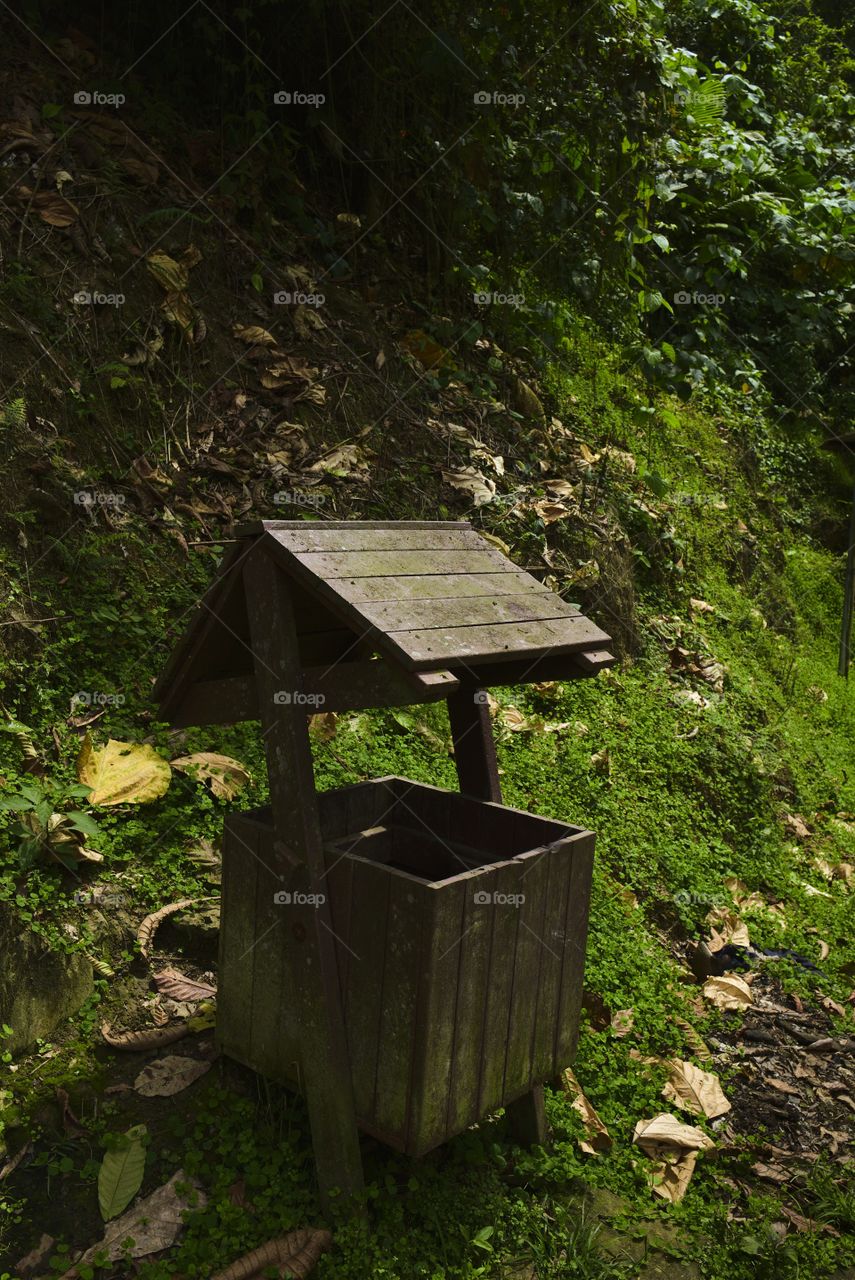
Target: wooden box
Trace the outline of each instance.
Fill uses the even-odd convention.
[[[578,1030],[594,843],[593,833],[501,805],[392,777],[318,794],[325,863],[325,892],[331,913],[357,1119],[361,1129],[404,1153],[419,1156],[558,1073],[573,1060]],[[270,810],[260,810],[226,819],[220,956],[220,1042],[224,1052],[270,1077],[300,1088],[300,1036],[296,994],[288,989],[285,951],[307,935],[306,918],[315,908],[301,888],[303,871],[280,877]]]

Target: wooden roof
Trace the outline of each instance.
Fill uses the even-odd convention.
[[[612,662],[608,636],[590,620],[516,565],[464,522],[307,522],[263,521],[239,531],[243,538],[222,564],[221,573],[155,689],[166,718],[189,724],[190,707],[175,715],[193,685],[219,683],[241,677],[245,685],[253,670],[240,566],[248,554],[269,553],[290,579],[304,676],[325,665],[328,688],[339,680],[342,694],[356,668],[369,669],[370,685],[380,688],[384,674],[399,691],[398,704],[443,696],[460,682],[487,685],[592,674]]]

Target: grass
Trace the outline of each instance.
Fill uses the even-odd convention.
[[[700,936],[709,905],[726,898],[725,879],[734,875],[782,907],[785,929],[764,909],[745,915],[757,946],[784,946],[820,963],[820,938],[830,947],[821,975],[781,963],[783,985],[815,1000],[818,991],[843,1001],[851,988],[851,897],[840,882],[828,885],[813,859],[854,860],[855,827],[837,816],[855,810],[855,709],[835,670],[842,564],[811,532],[835,507],[834,476],[809,477],[785,451],[762,406],[723,403],[684,407],[661,398],[651,406],[581,329],[572,372],[550,375],[557,410],[594,449],[608,441],[633,454],[637,469],[595,468],[586,487],[589,515],[612,519],[628,534],[639,640],[634,660],[592,681],[498,692],[499,708],[517,707],[536,724],[569,723],[561,732],[500,730],[499,755],[507,803],[591,827],[599,836],[585,986],[613,1010],[633,1010],[633,1033],[624,1040],[585,1017],[575,1072],[615,1140],[610,1154],[589,1159],[577,1149],[580,1121],[562,1094],[548,1094],[555,1141],[548,1151],[521,1152],[496,1117],[416,1165],[377,1147],[369,1151],[369,1216],[337,1226],[335,1251],[317,1269],[332,1280],[458,1280],[497,1275],[602,1278],[637,1272],[644,1259],[614,1253],[585,1193],[598,1188],[622,1197],[627,1235],[658,1222],[677,1226],[676,1252],[698,1261],[705,1280],[821,1276],[852,1261],[852,1190],[841,1186],[841,1166],[822,1166],[800,1192],[800,1211],[837,1226],[841,1237],[776,1233],[780,1198],[758,1186],[731,1222],[727,1162],[701,1161],[684,1203],[667,1211],[651,1196],[631,1133],[637,1120],[661,1110],[660,1079],[641,1070],[629,1052],[690,1054],[680,1017],[709,1032],[720,1017],[692,1009],[693,987],[675,957],[681,938]],[[45,605],[65,615],[31,659],[11,655],[2,696],[46,754],[55,727],[60,749],[49,770],[70,782],[77,739],[65,724],[70,695],[82,687],[124,695],[102,723],[117,738],[149,737],[165,756],[178,754],[166,728],[149,720],[148,692],[167,646],[153,647],[207,579],[212,561],[166,561],[148,537],[131,527],[117,534],[84,529],[44,571],[39,583]],[[180,1167],[203,1181],[209,1205],[192,1216],[182,1244],[167,1260],[142,1265],[142,1280],[205,1276],[266,1237],[319,1220],[303,1103],[228,1067],[178,1099],[152,1140],[146,1186],[155,1186]],[[101,817],[104,881],[120,875],[136,918],[166,901],[205,891],[187,852],[199,839],[216,837],[228,806],[177,775],[160,802]],[[315,740],[317,782],[324,788],[390,772],[452,788],[454,773],[443,710],[340,716],[332,741]],[[10,1126],[33,1117],[46,1090],[104,1080],[105,1060],[95,1045],[94,1025],[117,998],[113,984],[99,981],[95,997],[55,1059],[25,1061],[7,1083]],[[93,1168],[104,1136],[139,1120],[119,1097],[102,1108],[85,1155],[43,1130],[38,1164],[26,1176],[37,1206],[49,1190],[91,1205]],[[63,925],[81,919],[72,881],[51,870],[37,870],[22,885],[10,850],[0,876],[0,895],[16,902],[23,918],[60,947],[86,949],[88,937],[71,938]],[[257,726],[188,731],[180,750],[223,750],[250,765],[256,783],[238,802],[246,808],[265,799],[264,767]],[[724,667],[723,693],[673,666],[673,647],[709,656]],[[546,531],[487,509],[484,524],[518,548]],[[22,767],[15,738],[3,737],[0,769],[13,784]],[[582,601],[608,625],[609,582],[599,581]],[[570,523],[549,530],[549,541],[572,560],[577,548]],[[22,1208],[13,1183],[6,1209],[6,1233],[19,1240]],[[809,842],[795,842],[783,819],[801,813],[815,831]],[[678,696],[693,688],[709,700],[702,710]],[[106,957],[122,973],[131,958],[120,953]],[[253,1210],[235,1203],[240,1182]],[[14,577],[11,556],[0,571]]]

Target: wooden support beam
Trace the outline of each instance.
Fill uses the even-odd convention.
[[[385,662],[341,662],[331,667],[303,668],[303,712],[341,712],[393,706],[406,706],[442,700],[458,687],[459,680],[449,672],[403,673]],[[260,718],[255,675],[245,674],[198,682],[190,687],[170,717],[170,723],[175,727],[210,724],[228,724]]]
[[[283,890],[291,893],[283,935],[287,989],[295,1003],[296,1041],[299,1045],[301,1085],[308,1105],[317,1174],[323,1203],[327,1208],[357,1199],[363,1190],[363,1176],[330,908],[327,898],[323,849],[305,706],[295,620],[286,577],[260,547],[246,560],[244,575],[260,717],[266,750],[274,831],[273,855]],[[284,690],[292,693],[290,703],[276,696]]]
[[[502,799],[496,752],[486,692],[466,683],[448,698],[449,717],[459,784],[461,792],[481,799],[501,803]],[[527,1094],[507,1105],[506,1112],[511,1130],[516,1140],[525,1145],[544,1144],[547,1132],[542,1084],[537,1084]]]

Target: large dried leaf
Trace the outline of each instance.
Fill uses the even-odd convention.
[[[751,944],[747,927],[736,912],[724,907],[715,907],[706,915],[706,921],[711,927],[711,935],[708,945],[710,951],[714,953],[720,950],[726,945],[731,945],[746,947]]]
[[[613,1141],[595,1109],[585,1096],[572,1070],[568,1067],[562,1074],[562,1087],[572,1099],[572,1105],[584,1122],[586,1137],[579,1140],[579,1146],[582,1151],[588,1154],[609,1150]]]
[[[345,478],[365,480],[369,478],[370,462],[357,444],[345,444],[330,451],[305,469],[307,472],[328,474]]]
[[[442,469],[443,480],[453,488],[464,493],[470,498],[476,508],[491,502],[495,496],[496,490],[495,482],[481,473],[475,468],[471,466],[455,471]]]
[[[211,1278],[211,1280],[258,1280],[268,1267],[277,1267],[282,1275],[301,1278],[308,1276],[322,1254],[331,1248],[332,1238],[330,1231],[319,1229],[300,1229],[268,1242],[245,1255]]]
[[[697,1157],[697,1151],[686,1151],[677,1156],[657,1161],[646,1170],[649,1184],[653,1193],[671,1203],[679,1203],[685,1195],[695,1168]]]
[[[228,756],[212,752],[198,752],[171,761],[172,768],[188,774],[192,777],[209,783],[211,791],[220,798],[231,799],[251,780],[251,775],[243,764]]]
[[[699,1128],[685,1124],[671,1113],[661,1113],[651,1119],[637,1121],[632,1141],[651,1157],[656,1158],[682,1151],[696,1151],[711,1148],[715,1145],[712,1139]]]
[[[717,1076],[695,1066],[690,1062],[677,1058],[666,1060],[669,1076],[662,1092],[664,1098],[675,1103],[683,1109],[713,1119],[724,1114],[732,1108],[724,1094]]]
[[[125,1051],[138,1052],[165,1047],[189,1034],[190,1028],[187,1022],[180,1022],[168,1026],[132,1031],[113,1033],[110,1024],[104,1023],[101,1028],[102,1037],[111,1047]]]
[[[35,209],[46,224],[60,228],[71,226],[78,219],[79,211],[74,204],[57,193],[45,191],[35,192],[25,186],[20,186],[16,192],[18,199],[28,207]]]
[[[134,1089],[143,1096],[172,1096],[187,1088],[210,1069],[211,1063],[208,1061],[174,1055],[167,1055],[148,1064],[143,1068],[134,1081]]]
[[[276,346],[275,336],[267,330],[259,326],[246,326],[236,323],[233,328],[234,336],[248,345]]]
[[[154,975],[154,982],[160,993],[174,1000],[191,1002],[216,997],[216,988],[207,984],[190,979],[180,972],[172,968],[167,968]]]
[[[146,1126],[138,1125],[127,1131],[120,1146],[105,1153],[98,1175],[98,1196],[100,1211],[105,1222],[114,1218],[124,1211],[141,1186],[145,1167],[145,1149],[142,1141],[146,1133]]]
[[[144,803],[152,801],[163,795],[170,785],[171,771],[168,763],[149,745],[128,743],[110,739],[103,749],[95,749],[88,733],[81,746],[77,761],[77,775],[80,782],[92,788],[88,804],[107,806],[128,803]]]
[[[169,904],[146,916],[140,925],[137,934],[137,939],[142,956],[147,957],[155,933],[160,923],[169,916],[185,908],[196,904],[200,900],[194,899],[188,899]]]
[[[703,988],[703,996],[721,1009],[738,1009],[747,1007],[753,1003],[753,997],[749,986],[742,978],[735,974],[726,974],[721,976],[708,979]]]
[[[128,1256],[138,1258],[159,1252],[172,1246],[184,1226],[184,1216],[190,1207],[205,1208],[206,1196],[197,1182],[179,1169],[169,1181],[146,1196],[125,1213],[111,1221],[102,1240],[88,1249],[77,1261],[74,1266],[63,1274],[60,1280],[72,1280],[79,1275],[79,1268],[88,1264],[98,1255],[104,1255],[112,1262]]]

